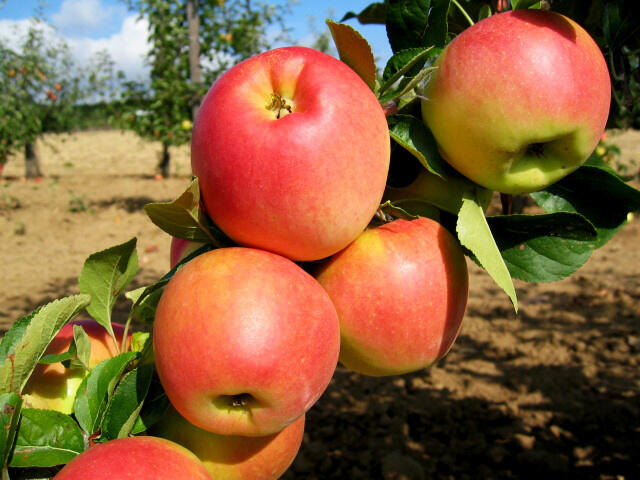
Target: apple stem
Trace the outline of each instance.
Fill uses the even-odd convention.
[[[287,113],[292,113],[292,107],[287,103],[285,98],[280,95],[276,93],[271,93],[270,102],[264,107],[268,110],[276,112],[276,119],[280,119],[282,115],[282,110],[286,110]]]
[[[503,215],[509,215],[512,213],[513,199],[513,195],[510,194],[500,193],[500,198],[502,207],[502,211]]]
[[[475,23],[470,16],[457,0],[452,0],[452,3],[458,8],[469,24],[472,27]]]

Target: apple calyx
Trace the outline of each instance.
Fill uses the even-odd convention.
[[[292,107],[283,96],[277,93],[271,93],[270,99],[269,103],[265,106],[266,109],[276,113],[276,119],[279,119],[293,112]]]

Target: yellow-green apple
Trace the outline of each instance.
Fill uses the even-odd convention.
[[[468,294],[468,273],[462,249],[455,238],[442,226],[433,220],[421,217],[411,221],[397,220],[364,232],[353,243],[327,261],[316,273],[316,277],[332,299],[339,315],[341,336],[340,362],[351,370],[368,375],[379,376],[408,373],[428,366],[445,355],[456,339],[465,311]]]
[[[53,480],[107,480],[124,479],[147,480],[213,480],[213,478],[195,455],[184,447],[166,439],[148,436],[140,436],[118,439],[95,445],[74,458],[57,473]]]
[[[196,242],[191,241],[175,237],[172,237],[170,247],[170,268],[173,269],[180,261],[188,256],[204,245],[204,243]]]
[[[480,186],[457,174],[444,177],[434,174],[423,168],[409,185],[397,188],[388,186],[382,199],[398,202],[398,206],[402,206],[402,202],[417,201],[426,202],[452,214],[457,215],[462,205],[462,199],[467,195],[474,196],[485,211],[491,202],[493,192]]]
[[[384,190],[389,165],[390,141],[387,123],[381,106],[373,93],[361,78],[344,63],[319,51],[303,47],[285,47],[260,54],[233,67],[215,82],[203,100],[193,127],[191,158],[193,174],[197,176],[206,210],[216,224],[237,243],[274,252],[295,260],[313,260],[326,257],[343,248],[362,232],[377,210]]]
[[[38,364],[28,381],[23,390],[23,398],[26,406],[34,408],[56,410],[66,414],[72,413],[74,400],[77,390],[88,371],[82,368],[65,368],[60,362],[51,364]],[[73,339],[73,325],[81,325],[91,341],[89,368],[93,367],[102,361],[117,355],[118,351],[106,329],[93,320],[79,320],[65,324],[47,348],[45,355],[55,355],[67,352]],[[119,345],[124,333],[124,325],[112,323],[114,333]]]
[[[197,456],[216,480],[274,480],[280,477],[289,467],[297,455],[303,438],[305,419],[304,415],[278,433],[263,437],[251,437],[219,435],[199,428],[191,424],[171,406],[162,420],[153,426],[152,434],[175,442],[187,448]]]
[[[556,13],[540,10],[517,10],[497,14],[480,21],[457,36],[446,48],[435,63],[436,69],[425,87],[422,102],[423,119],[433,133],[444,157],[457,170],[475,182],[489,189],[512,194],[537,191],[555,182],[575,170],[590,156],[604,130],[609,111],[611,88],[607,66],[600,49],[586,31],[572,20]]]
[[[171,404],[192,424],[209,431],[226,435],[261,436],[273,434],[290,424],[309,409],[321,395],[331,379],[337,363],[340,337],[337,314],[330,298],[314,278],[289,259],[266,251],[244,247],[235,247],[209,251],[193,259],[175,274],[165,288],[156,311],[153,332],[153,343],[157,373]]]

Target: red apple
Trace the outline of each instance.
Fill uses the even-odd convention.
[[[428,366],[444,356],[455,341],[464,315],[468,294],[468,275],[465,258],[456,239],[441,224],[426,218],[419,218],[411,221],[398,220],[364,232],[348,247],[330,259],[317,273],[317,278],[334,302],[339,315],[341,336],[340,362],[350,369],[368,375],[379,376],[408,373]]]
[[[336,311],[328,296],[315,279],[290,260],[275,254],[255,249],[237,247],[210,251],[195,258],[175,274],[165,288],[156,311],[153,333],[153,342],[157,372],[166,393],[174,407],[190,422],[203,429],[225,435],[263,436],[278,432],[294,421],[310,408],[320,396],[330,381],[337,362],[339,350],[339,329]]]
[[[165,439],[146,436],[139,436],[114,440],[93,446],[73,459],[59,471],[53,480],[114,480],[121,479],[150,480],[214,480],[205,467],[192,452],[177,444]]]
[[[170,268],[173,269],[180,261],[188,256],[204,245],[204,243],[195,242],[175,237],[172,237],[170,248]]]
[[[173,441],[192,451],[204,464],[207,469],[216,480],[274,480],[280,477],[289,467],[297,455],[303,438],[305,419],[304,415],[280,432],[264,437],[225,436],[212,433],[194,426],[181,416],[171,407],[165,417],[153,427],[153,434]]]
[[[457,36],[439,57],[432,77],[425,87],[422,108],[423,119],[433,133],[446,160],[461,173],[486,188],[505,193],[525,193],[542,189],[577,169],[591,154],[604,130],[609,111],[611,91],[608,69],[599,47],[582,27],[563,15],[541,10],[517,10],[494,15],[477,23]]]
[[[303,47],[287,47],[263,53],[236,65],[215,82],[203,100],[193,128],[191,157],[193,172],[198,178],[205,207],[212,219],[227,235],[240,244],[272,251],[296,260],[312,260],[326,257],[343,248],[361,233],[377,210],[385,187],[390,155],[390,141],[386,119],[378,100],[363,80],[341,61],[318,51]]]
[[[88,372],[81,368],[66,369],[61,363],[37,365],[22,392],[25,406],[36,408],[56,410],[66,414],[72,413],[76,392],[82,381]],[[93,320],[79,320],[66,324],[59,332],[49,345],[45,353],[46,355],[59,354],[67,352],[73,338],[73,325],[81,325],[89,337],[91,344],[89,367],[92,368],[102,361],[117,355],[118,351],[106,329]],[[124,331],[124,326],[113,322],[113,328],[117,341],[121,342]]]

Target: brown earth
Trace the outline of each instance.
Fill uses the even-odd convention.
[[[416,374],[382,379],[364,377],[339,368],[327,392],[308,414],[304,445],[285,479],[394,479],[551,478],[624,479],[640,478],[640,248],[640,222],[637,215],[609,244],[594,253],[589,262],[570,278],[552,284],[516,284],[521,311],[515,316],[508,299],[482,270],[470,263],[471,287],[468,309],[460,337],[448,356],[436,366]],[[96,131],[64,136],[47,137],[38,147],[46,177],[39,182],[20,179],[25,166],[19,157],[8,162],[0,188],[0,328],[6,330],[16,319],[48,301],[77,292],[77,278],[85,258],[94,252],[137,236],[140,268],[134,287],[151,283],[167,271],[169,239],[146,218],[142,208],[149,201],[171,201],[186,187],[189,179],[188,149],[174,150],[173,164],[176,177],[158,182],[153,176],[160,146],[139,141],[132,134],[113,131]],[[640,135],[636,132],[614,133],[609,138],[623,149],[620,159],[626,174],[636,177],[640,160]],[[116,306],[116,320],[124,320],[126,301]]]

